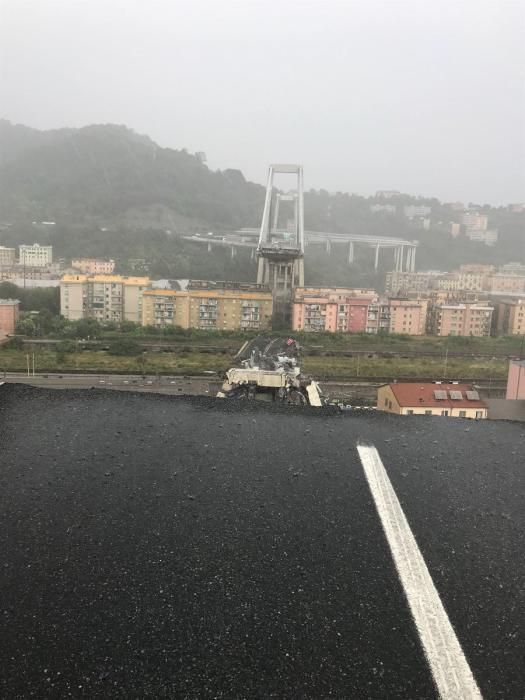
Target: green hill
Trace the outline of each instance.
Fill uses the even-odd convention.
[[[211,231],[222,232],[259,224],[264,200],[264,187],[247,181],[239,170],[211,171],[198,155],[163,147],[126,127],[110,124],[42,131],[0,120],[0,246],[35,241],[54,244],[56,257],[83,255],[109,256],[118,260],[121,271],[132,270],[131,259],[145,259],[148,271],[155,276],[228,278],[243,280],[254,279],[255,266],[246,253],[231,259],[228,249],[206,254],[203,247],[181,239],[180,234]],[[394,202],[399,205],[397,214],[372,213],[369,206],[379,200],[346,194],[311,190],[305,193],[305,226],[312,230],[395,236],[419,240],[418,268],[450,269],[463,262],[504,262],[525,259],[524,215],[484,206],[492,227],[500,228],[500,241],[494,249],[461,238],[451,239],[439,222],[457,220],[458,214],[436,200],[400,195]],[[380,284],[392,262],[385,256],[380,277],[374,277],[371,268],[372,256],[361,249],[355,265],[349,267],[336,247],[331,257],[318,247],[307,250],[306,278],[309,284]],[[402,205],[415,202],[432,205],[431,230],[421,230],[403,216]],[[32,224],[41,221],[55,221],[53,228]]]

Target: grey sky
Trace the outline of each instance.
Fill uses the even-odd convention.
[[[239,167],[250,180],[263,181],[268,162],[302,162],[305,167],[305,186],[370,194],[379,189],[397,189],[415,194],[434,195],[442,199],[498,203],[525,200],[525,4],[518,0],[172,0],[0,0],[0,116],[41,129],[107,122],[123,123],[154,138],[160,145],[206,152],[211,168]]]

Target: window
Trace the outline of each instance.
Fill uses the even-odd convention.
[[[432,411],[430,410],[425,410],[425,415],[432,415]]]
[[[465,418],[466,416],[466,410],[460,410],[459,413],[459,417]]]
[[[447,409],[446,411],[445,409],[441,411],[441,415],[444,416],[448,416],[449,413]]]
[[[476,419],[484,418],[483,417],[483,411],[481,410],[476,410]]]
[[[413,415],[414,413],[415,412],[411,409],[407,409],[407,415]]]

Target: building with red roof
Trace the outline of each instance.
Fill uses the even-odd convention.
[[[454,382],[435,382],[429,383],[413,382],[393,383],[383,385],[378,388],[377,409],[384,411],[404,415],[431,415],[483,419],[487,418],[487,404],[481,400],[477,391],[471,385]]]

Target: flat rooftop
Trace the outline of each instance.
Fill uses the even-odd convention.
[[[250,403],[93,390],[47,390],[7,384],[0,387],[0,545],[2,553],[2,670],[0,686],[2,697],[365,698],[437,698],[437,690],[392,555],[356,445],[375,445],[475,680],[484,698],[522,698],[525,685],[524,647],[525,515],[524,425],[519,423],[397,416],[376,412],[341,414],[322,409],[289,409]]]

